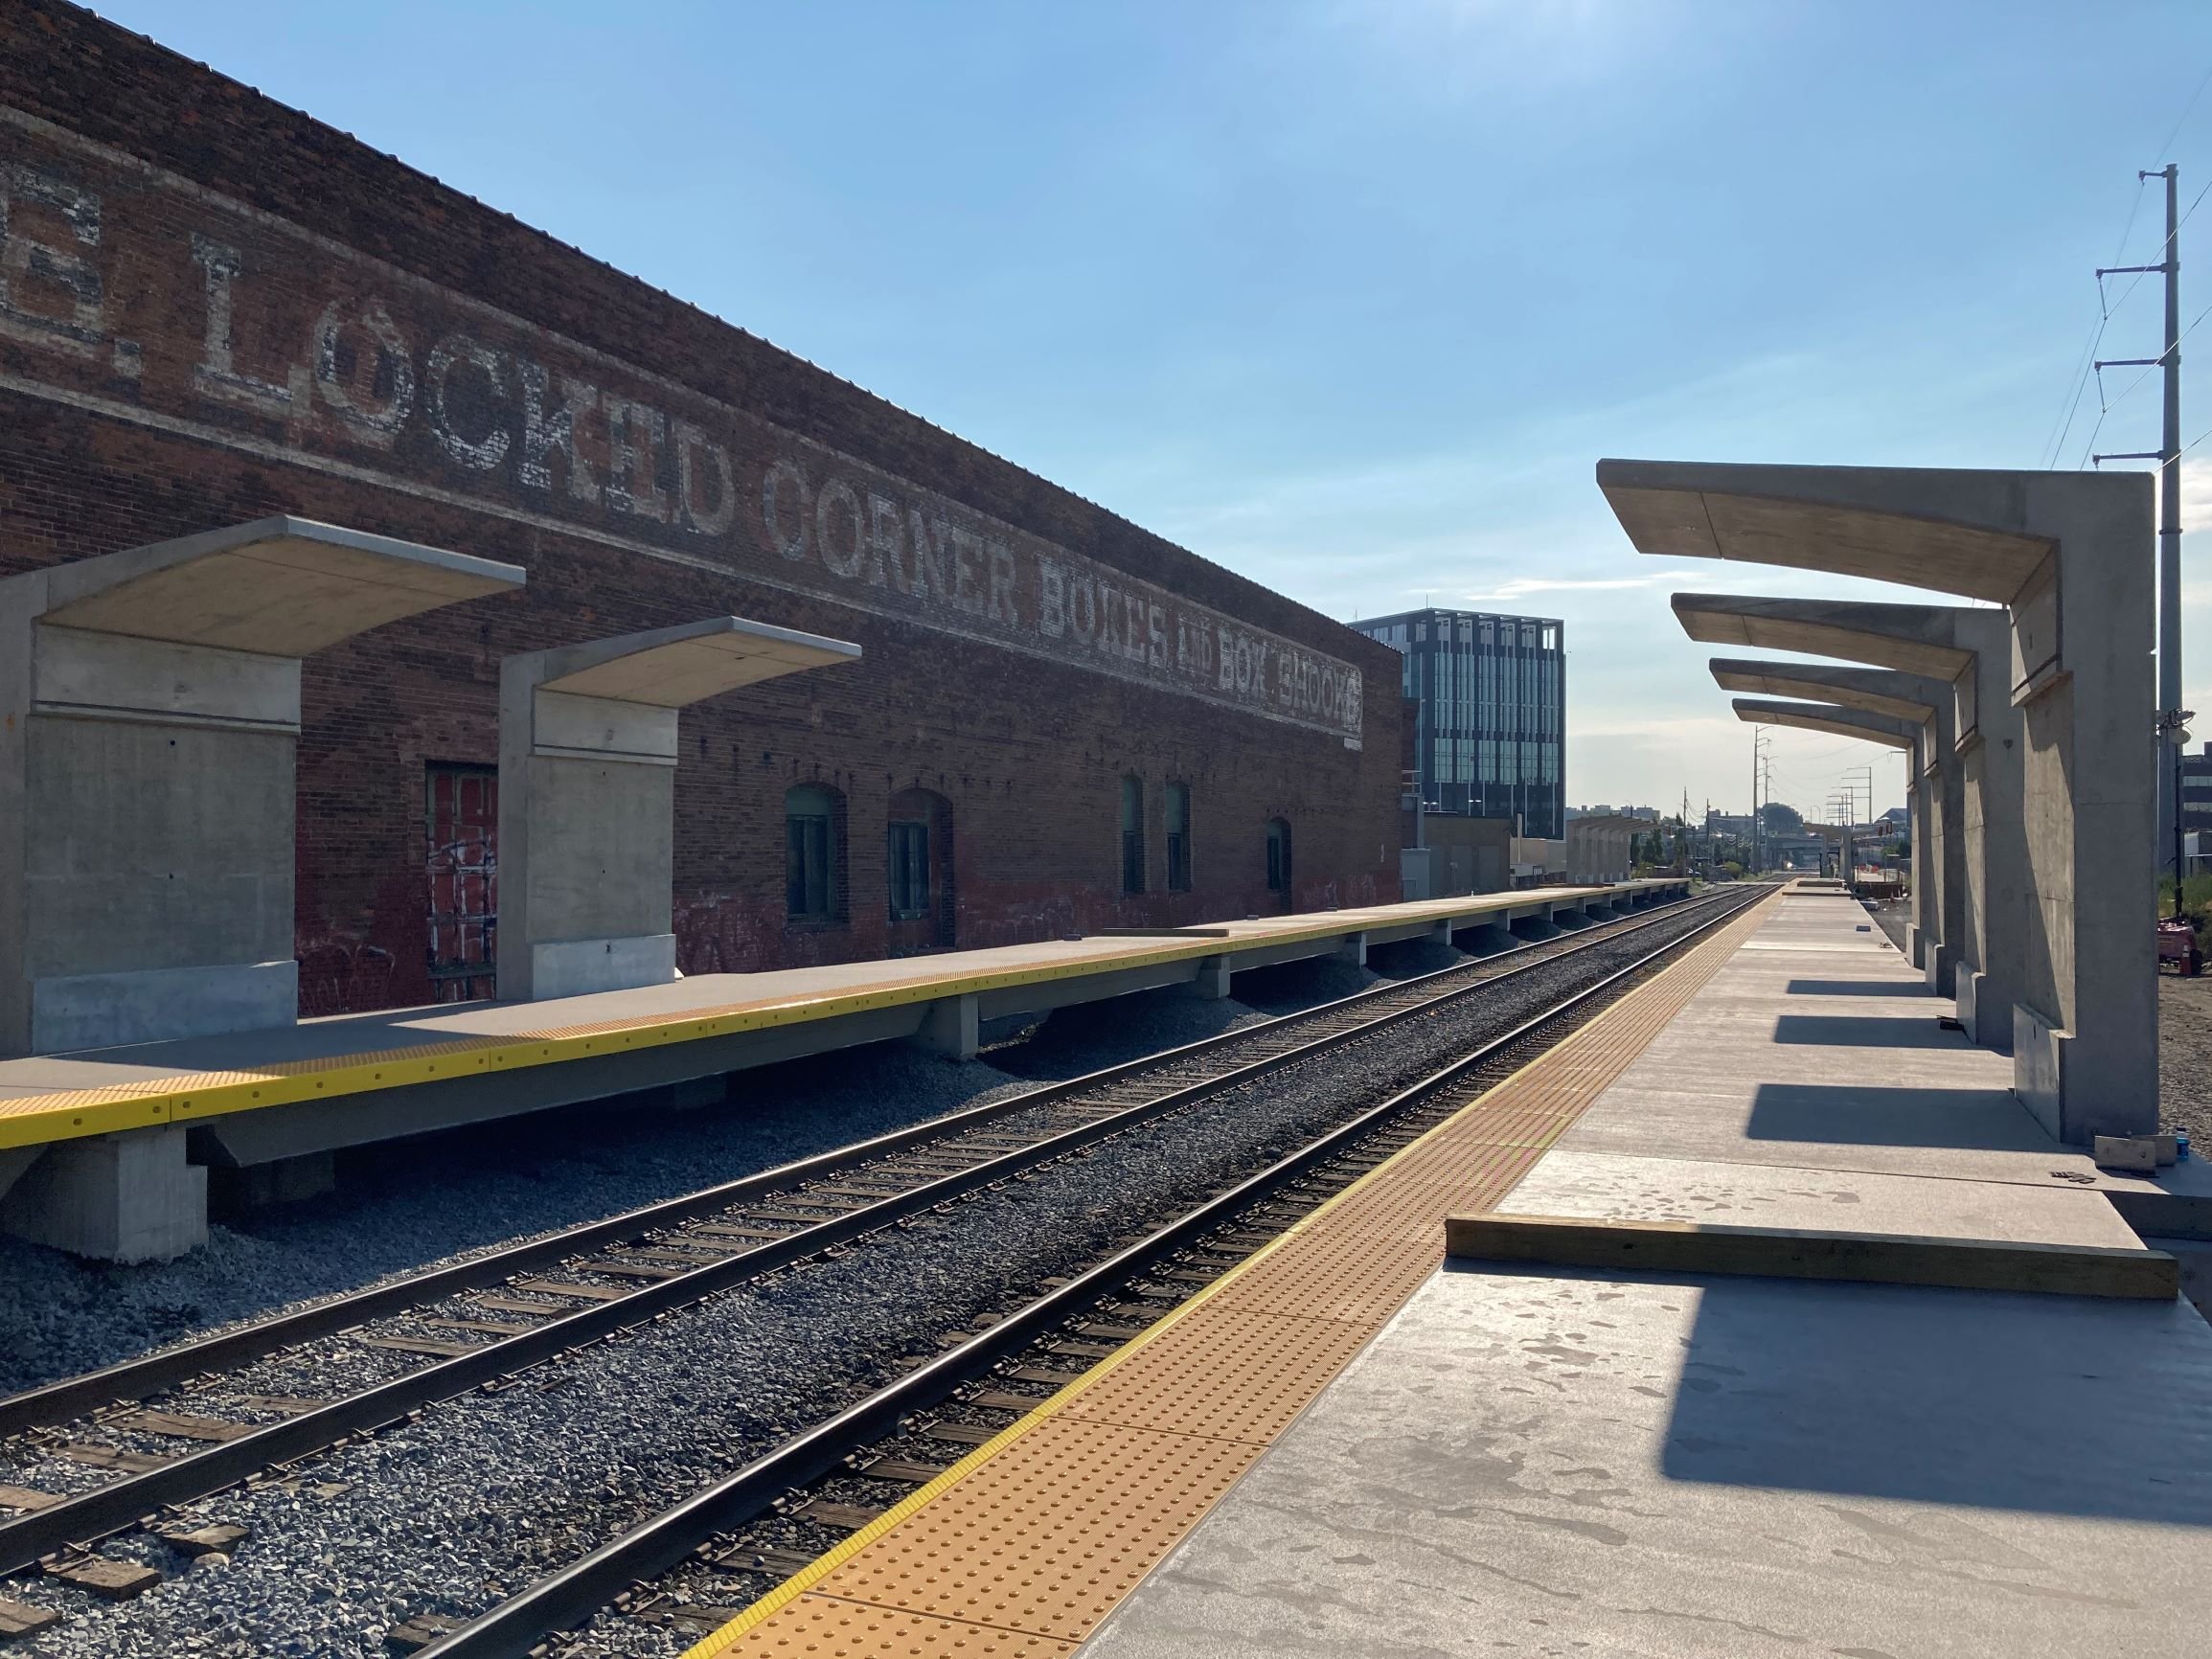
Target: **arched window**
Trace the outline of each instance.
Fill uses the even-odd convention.
[[[1121,819],[1122,892],[1132,895],[1144,893],[1146,884],[1146,866],[1144,841],[1144,786],[1141,779],[1133,774],[1123,777],[1121,788]]]
[[[1291,893],[1292,871],[1291,829],[1287,819],[1276,817],[1268,820],[1266,828],[1266,879],[1269,892],[1281,896],[1287,900]]]
[[[1190,788],[1187,784],[1172,782],[1165,786],[1167,887],[1170,892],[1187,892],[1191,889],[1190,817]]]
[[[786,793],[787,917],[794,922],[831,923],[843,918],[844,807],[840,793],[817,783],[791,786]]]

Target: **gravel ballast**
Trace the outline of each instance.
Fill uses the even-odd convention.
[[[730,1293],[525,1375],[512,1386],[430,1407],[415,1420],[315,1461],[305,1479],[347,1487],[330,1497],[270,1486],[221,1494],[201,1507],[208,1519],[248,1526],[254,1535],[226,1565],[187,1565],[143,1534],[108,1548],[153,1560],[177,1576],[136,1602],[100,1606],[53,1582],[16,1582],[8,1593],[65,1609],[64,1623],[16,1649],[44,1656],[379,1655],[386,1627],[414,1613],[467,1616],[896,1376],[912,1357],[936,1352],[940,1334],[1023,1300],[1041,1279],[1080,1269],[1131,1231],[1157,1223],[1541,1009],[1653,942],[1597,953],[1607,963],[1543,969],[1205,1102],[858,1248]],[[273,1392],[307,1392],[324,1365],[346,1364],[342,1341],[318,1343],[291,1386],[279,1368],[261,1380]],[[685,1644],[668,1630],[623,1625],[622,1652],[676,1653]]]

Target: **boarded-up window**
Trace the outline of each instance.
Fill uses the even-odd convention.
[[[1144,789],[1142,780],[1132,774],[1123,779],[1121,788],[1121,819],[1122,892],[1129,895],[1142,894],[1146,886],[1146,867],[1143,826]]]
[[[821,784],[797,784],[787,792],[787,899],[788,920],[804,922],[829,922],[841,919],[842,802],[837,792]]]
[[[495,766],[432,762],[426,768],[426,816],[429,913],[428,968],[434,1001],[464,1001],[494,995],[496,952],[498,776]]]
[[[1186,783],[1170,783],[1166,789],[1166,834],[1167,886],[1170,892],[1188,892],[1191,887],[1191,858],[1190,788]]]

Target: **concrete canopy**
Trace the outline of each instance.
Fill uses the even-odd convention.
[[[71,563],[46,572],[46,602],[39,620],[48,625],[279,657],[307,656],[366,630],[452,602],[522,587],[526,574],[516,566],[300,518],[275,516]]]
[[[2053,504],[2095,489],[2095,475],[1969,469],[1811,466],[1602,460],[1596,478],[1638,552],[1671,557],[1715,557],[1850,575],[2005,603],[2016,602],[2054,549],[2054,538],[2026,527],[2045,521]],[[2109,493],[2116,502],[2141,486],[2116,474]]]
[[[1699,642],[1831,656],[1950,683],[1973,665],[1974,651],[1957,644],[1956,619],[1963,615],[1997,615],[1950,606],[1684,593],[1672,596],[1671,606],[1689,638]]]
[[[858,659],[862,654],[859,645],[724,615],[690,624],[584,643],[541,653],[536,683],[540,690],[673,709],[787,673]]]
[[[1927,677],[1888,670],[1722,658],[1713,658],[1709,666],[1717,684],[1723,690],[1762,693],[1773,697],[1814,698],[1914,723],[1924,723],[1933,717],[1938,707],[1950,707],[1952,687]]]
[[[1735,698],[1732,705],[1740,719],[1747,723],[1783,725],[1861,739],[1909,751],[1916,745],[1916,728],[1901,720],[1835,704],[1795,702],[1767,699]]]

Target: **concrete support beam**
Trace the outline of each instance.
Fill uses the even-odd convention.
[[[2010,698],[2011,625],[2003,611],[1964,607],[1705,595],[1676,595],[1673,608],[1689,636],[1703,641],[1813,652],[1949,684],[1950,765],[1942,778],[1943,790],[1957,789],[1956,813],[1921,813],[1916,827],[1916,879],[1927,898],[1927,870],[1939,872],[1942,913],[1957,920],[1937,937],[1956,949],[1952,989],[1960,1018],[1972,1039],[1999,1053],[2013,1052],[2010,1008],[2023,996],[2032,920],[2022,771],[2024,725]],[[1918,964],[1927,971],[1929,953],[1924,948]]]
[[[918,1047],[956,1061],[973,1060],[979,1051],[980,1019],[978,999],[970,993],[931,1002],[924,1014],[921,1025],[911,1040]]]
[[[2157,1124],[2156,1002],[2149,916],[2153,902],[2152,489],[2148,475],[1740,466],[1605,460],[1597,479],[1639,551],[1659,556],[1742,559],[1887,580],[2002,604],[2002,692],[1994,697],[1988,659],[1973,676],[1974,718],[1957,716],[1959,742],[1993,726],[1999,706],[2018,718],[2021,860],[1984,857],[1985,924],[1996,931],[2008,910],[2023,918],[2017,994],[2002,1006],[1992,983],[2007,957],[1994,940],[1975,969],[1958,972],[1962,1017],[1971,1008],[1978,1039],[1996,1046],[1998,1028],[2010,1023],[2016,1091],[2049,1129],[2068,1142],[2146,1131]],[[1976,785],[1970,762],[1968,839],[1996,835],[2004,802]],[[1959,643],[1926,637],[1945,620],[1930,616],[1921,646],[1957,657]],[[1788,649],[1824,649],[1775,639]]]
[[[1919,732],[1909,769],[1914,863],[1914,920],[1908,926],[1908,955],[1937,995],[1955,996],[1955,974],[1966,946],[1965,766],[1957,751],[1954,691],[1949,681],[1887,669],[1716,658],[1709,665],[1716,681],[1724,690],[1824,700],[1904,721]]]
[[[683,706],[784,674],[858,658],[858,646],[726,617],[506,658],[501,670],[501,935],[496,972],[501,1000],[535,1000],[667,983],[675,977],[673,898],[673,770],[678,761],[677,712]]]
[[[1365,966],[1367,963],[1368,936],[1364,931],[1346,936],[1334,952],[1335,956],[1357,966]]]
[[[1231,993],[1231,970],[1227,955],[1204,957],[1198,961],[1194,978],[1185,989],[1187,995],[1201,1000],[1217,1000],[1228,998]]]
[[[206,1169],[187,1162],[187,1129],[179,1125],[57,1143],[48,1148],[0,1199],[0,1227],[18,1237],[86,1258],[125,1262],[172,1259],[207,1242]]]
[[[308,521],[276,517],[0,580],[0,1055],[18,1056],[290,1025],[297,1014],[297,966],[293,958],[294,755],[300,721],[300,658],[376,625],[522,584],[519,568]]]

